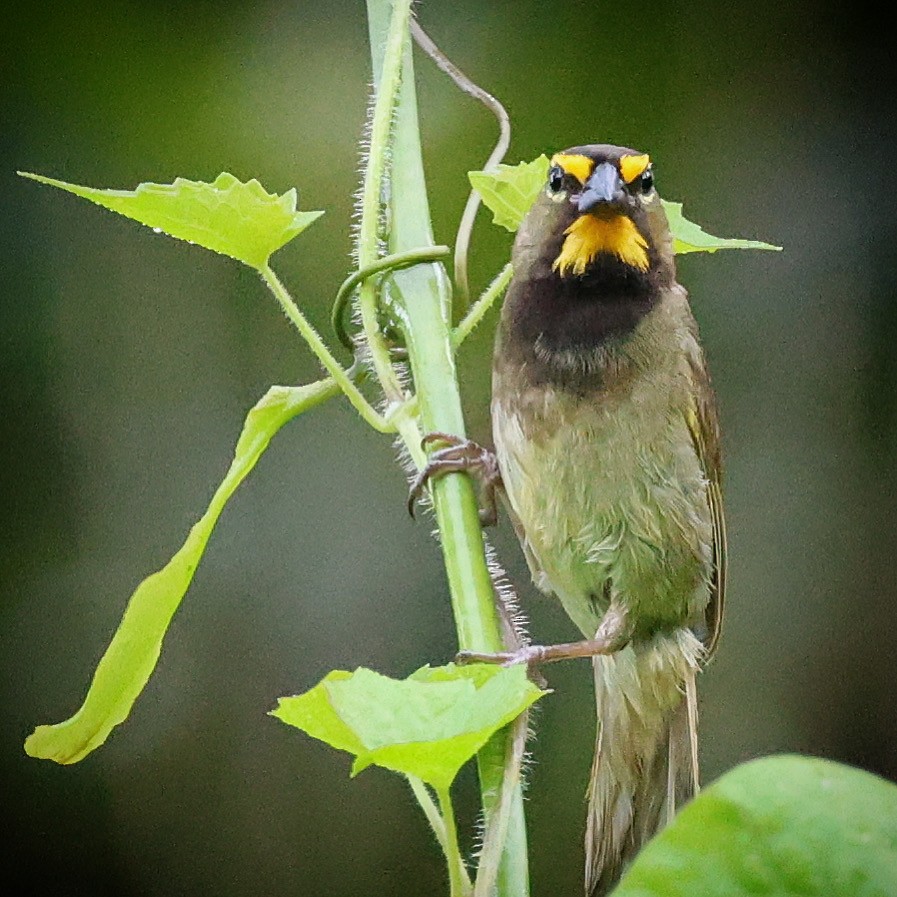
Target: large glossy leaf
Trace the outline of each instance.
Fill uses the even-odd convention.
[[[67,764],[78,762],[105,741],[114,727],[124,721],[155,667],[168,626],[190,584],[218,518],[231,495],[254,466],[276,432],[290,419],[339,392],[330,378],[310,385],[299,387],[273,386],[248,414],[235,450],[233,462],[204,514],[191,530],[185,542],[165,567],[143,580],[131,597],[120,625],[95,672],[83,705],[71,718],[57,724],[38,726],[25,742],[25,750],[31,756]]]
[[[701,793],[677,818],[642,850],[612,897],[842,897],[894,897],[897,893],[897,786],[858,769],[819,759],[787,755],[760,759],[735,768]]]
[[[211,183],[177,179],[170,185],[142,183],[133,191],[98,189],[72,184],[35,174],[18,172],[23,176],[70,192],[171,236],[234,258],[257,269],[265,265],[271,254],[298,235],[324,212],[318,211],[296,211],[297,195],[294,188],[279,196],[267,193],[256,179],[243,183],[231,174],[223,173]]]
[[[352,672],[334,671],[303,695],[281,698],[272,715],[341,750],[354,754],[353,775],[373,764],[422,779],[440,791],[448,788],[463,764],[473,757],[495,732],[507,724],[545,693],[529,680],[524,666],[505,668],[484,664],[460,666],[450,665],[433,669],[425,667],[404,680],[394,680],[364,668]]]

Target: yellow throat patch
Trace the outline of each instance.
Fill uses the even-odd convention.
[[[561,251],[552,266],[562,277],[570,274],[581,275],[600,252],[612,253],[627,264],[644,272],[649,268],[646,241],[629,217],[620,214],[609,218],[600,218],[588,213],[576,219],[565,231],[566,236]]]

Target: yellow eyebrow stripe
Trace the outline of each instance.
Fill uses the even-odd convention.
[[[621,157],[619,165],[620,172],[623,179],[627,184],[631,183],[634,179],[643,174],[650,164],[650,157],[646,154],[640,155],[625,155]]]
[[[554,155],[551,160],[551,165],[558,165],[568,174],[577,178],[583,186],[591,174],[594,166],[594,161],[585,155],[577,154],[566,154],[560,153]]]

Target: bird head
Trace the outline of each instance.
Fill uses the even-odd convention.
[[[552,156],[545,188],[522,226],[517,248],[518,254],[536,256],[562,279],[587,277],[598,270],[638,280],[655,280],[663,270],[672,271],[672,249],[666,217],[654,185],[654,172],[649,156],[634,149],[601,144],[571,147]]]

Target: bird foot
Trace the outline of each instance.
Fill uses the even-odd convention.
[[[546,646],[532,645],[527,645],[512,651],[488,653],[483,653],[468,651],[459,651],[455,658],[455,664],[464,665],[475,663],[482,663],[500,665],[504,667],[510,667],[515,665],[524,664],[528,666],[541,664],[546,661],[543,655]]]
[[[450,473],[467,472],[474,477],[479,487],[480,499],[479,517],[482,526],[493,526],[497,520],[497,510],[495,492],[501,482],[496,455],[474,441],[441,432],[431,432],[423,437],[421,444],[424,449],[435,443],[442,443],[443,447],[432,452],[425,467],[419,473],[410,487],[407,508],[413,518],[415,504],[430,480]]]
[[[548,688],[548,682],[539,670],[539,666],[546,660],[541,656],[545,646],[527,645],[513,651],[489,653],[481,653],[469,651],[462,651],[457,654],[454,662],[459,666],[477,663],[495,664],[504,667],[511,667],[517,665],[525,664],[527,668],[527,674],[530,680],[540,688],[544,690]]]
[[[455,662],[460,665],[475,663],[497,664],[506,667],[523,664],[531,667],[562,660],[603,655],[614,653],[618,648],[603,641],[587,640],[580,642],[552,645],[527,645],[513,651],[488,653],[461,651],[455,656]]]
[[[562,660],[592,657],[614,654],[630,643],[631,629],[627,613],[616,604],[612,604],[603,618],[598,630],[593,638],[573,642],[550,645],[526,645],[512,651],[489,653],[483,653],[464,651],[458,653],[455,660],[456,664],[483,663],[499,664],[506,667],[521,664],[533,667]]]

